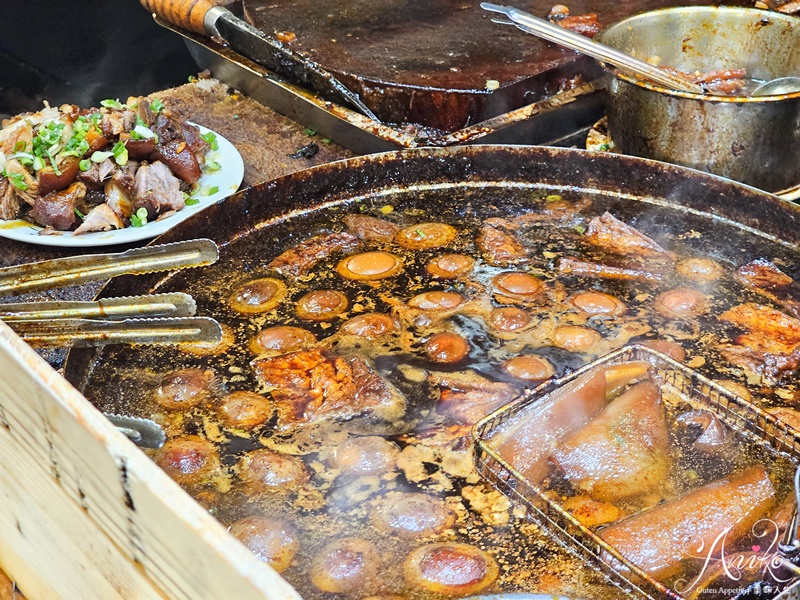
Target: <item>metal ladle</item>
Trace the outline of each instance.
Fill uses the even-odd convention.
[[[774,79],[758,86],[751,94],[751,96],[762,96],[781,95],[793,93],[800,91],[800,77],[792,76],[787,76]]]
[[[670,89],[699,94],[705,93],[701,86],[680,76],[658,68],[634,57],[581,35],[513,7],[499,5],[483,2],[480,6],[485,10],[506,15],[513,25],[526,32],[587,55],[614,66],[621,70]],[[504,24],[510,24],[506,21],[495,21]]]

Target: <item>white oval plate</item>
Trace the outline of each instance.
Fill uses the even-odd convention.
[[[244,169],[242,157],[232,143],[214,131],[218,144],[218,151],[211,150],[207,155],[207,160],[214,160],[222,166],[218,171],[204,172],[199,181],[199,191],[192,195],[200,201],[196,204],[188,206],[168,217],[148,223],[141,227],[127,227],[123,229],[104,232],[92,232],[76,236],[71,232],[61,232],[50,235],[39,235],[42,228],[24,220],[0,220],[0,237],[40,245],[63,247],[88,247],[124,244],[150,239],[162,234],[184,220],[210,206],[220,202],[237,191],[243,179]],[[200,125],[197,125],[203,134],[212,131]],[[219,188],[212,194],[204,195],[215,187]]]

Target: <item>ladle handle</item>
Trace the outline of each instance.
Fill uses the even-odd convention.
[[[504,14],[522,30],[552,42],[572,49],[614,66],[620,69],[668,88],[691,93],[704,94],[702,87],[681,77],[672,74],[622,52],[523,11],[515,8],[484,2],[480,4],[484,10]]]
[[[168,22],[193,32],[205,35],[209,33],[205,24],[206,17],[211,10],[217,6],[229,3],[225,0],[140,0],[143,7]]]

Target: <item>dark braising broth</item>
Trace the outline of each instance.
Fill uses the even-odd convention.
[[[436,190],[369,197],[296,216],[244,235],[223,247],[221,261],[198,274],[176,273],[158,291],[184,291],[196,297],[199,314],[213,316],[225,326],[228,340],[219,348],[108,348],[94,368],[85,394],[104,410],[153,417],[164,425],[169,441],[153,458],[238,537],[276,567],[305,598],[389,596],[420,598],[517,591],[571,594],[580,597],[626,597],[547,538],[537,526],[519,520],[507,499],[481,480],[474,467],[469,431],[477,420],[553,374],[562,375],[632,341],[650,342],[710,377],[750,391],[765,406],[778,406],[796,393],[790,367],[780,371],[764,370],[739,338],[746,315],[719,317],[739,305],[783,306],[738,281],[735,270],[754,259],[765,258],[792,274],[792,250],[764,237],[692,213],[606,195],[576,197],[562,191],[463,186],[457,200]],[[614,245],[620,226],[602,215],[606,212],[655,240],[657,247],[626,254]],[[585,275],[597,265],[624,270],[598,276]],[[786,316],[775,331],[794,331],[794,317]],[[628,232],[622,246],[650,243]],[[727,232],[724,240],[699,233],[716,227]],[[351,215],[369,216],[384,222],[357,220]]]

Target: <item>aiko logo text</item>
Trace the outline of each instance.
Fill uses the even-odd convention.
[[[711,544],[707,546],[704,541],[698,537],[687,541],[684,548],[687,557],[703,560],[701,571],[691,580],[681,579],[672,586],[679,594],[694,589],[708,575],[715,574],[709,582],[716,586],[725,587],[725,578],[734,584],[743,580],[747,573],[761,573],[761,577],[770,580],[776,584],[788,583],[794,577],[782,568],[783,560],[778,549],[780,534],[779,526],[771,519],[761,519],[752,526],[752,547],[739,550],[730,549],[727,539],[732,527],[727,528],[719,534]]]

